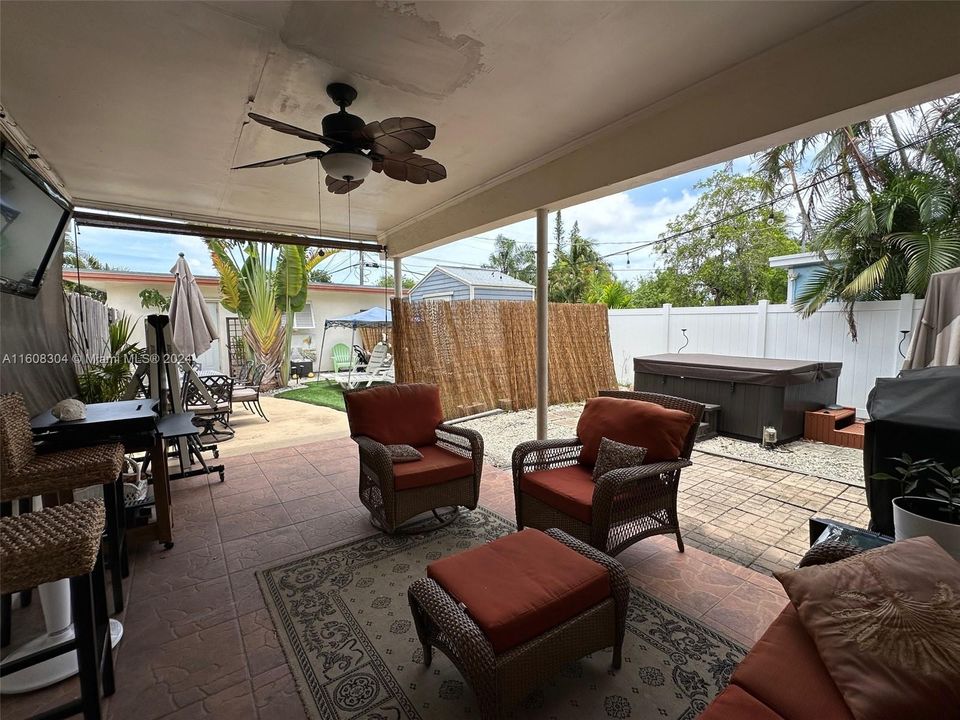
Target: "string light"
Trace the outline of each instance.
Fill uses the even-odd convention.
[[[775,220],[773,209],[775,205],[804,191],[809,190],[847,175],[849,171],[841,171],[799,187],[795,190],[786,191],[768,201],[758,204],[708,223],[650,241],[645,242],[624,250],[617,251],[601,256],[604,259],[630,253],[662,242],[666,242],[703,231],[714,228],[731,220],[766,208],[770,208],[769,216]],[[876,165],[879,161],[896,154],[902,150],[929,142],[941,135],[948,134],[949,128],[940,131],[906,144],[895,147],[889,151],[873,158],[868,164]],[[710,238],[715,240],[716,234],[712,231]]]

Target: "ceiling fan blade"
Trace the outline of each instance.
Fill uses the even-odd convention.
[[[279,166],[282,165],[287,165],[303,161],[312,158],[317,158],[322,157],[325,153],[321,151],[311,151],[272,159],[231,168],[231,170]]]
[[[436,182],[447,177],[446,168],[436,161],[416,154],[389,155],[382,159],[383,172],[389,177],[396,180],[420,184]]]
[[[338,179],[328,175],[325,179],[326,186],[329,192],[336,194],[345,194],[360,186],[364,182],[363,179],[349,181]]]
[[[436,127],[432,124],[418,118],[406,117],[396,117],[370,123],[364,127],[362,133],[364,137],[370,141],[375,152],[385,155],[393,155],[408,154],[428,147],[436,135]]]
[[[307,130],[252,112],[247,115],[256,122],[274,130],[282,133],[296,136],[306,140],[322,142],[332,147],[341,144],[340,142],[311,131]]]

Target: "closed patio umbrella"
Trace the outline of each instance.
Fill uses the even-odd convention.
[[[917,369],[935,366],[960,365],[960,268],[949,270],[931,275],[920,320],[914,330],[909,349],[904,362],[903,369]]]
[[[209,312],[199,287],[182,252],[170,272],[176,276],[169,312],[172,328],[173,341],[178,351],[188,356],[198,356],[207,350],[218,337],[216,325]]]

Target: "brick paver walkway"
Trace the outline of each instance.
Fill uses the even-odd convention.
[[[809,546],[808,520],[812,517],[825,517],[865,527],[869,519],[864,490],[842,483],[694,451],[693,458],[694,465],[682,472],[678,506],[684,538],[691,544],[712,554],[765,573],[794,567]]]

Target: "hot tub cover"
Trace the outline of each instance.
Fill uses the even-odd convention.
[[[669,353],[635,358],[634,363],[635,372],[748,384],[780,387],[821,381],[838,377],[843,363],[747,357],[706,354],[683,354]]]

